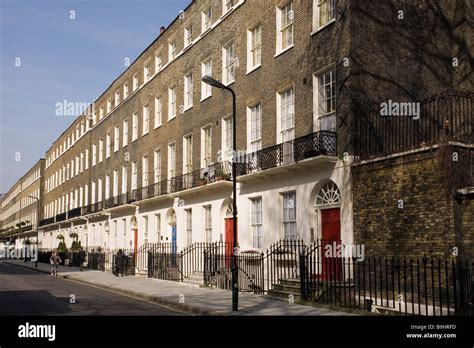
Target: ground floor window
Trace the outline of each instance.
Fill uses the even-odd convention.
[[[212,221],[211,210],[211,206],[206,206],[204,207],[205,217],[204,215],[205,221],[205,241],[208,242],[212,242]]]
[[[187,244],[189,247],[192,243],[192,211],[191,209],[187,209],[186,211],[185,209],[186,217],[186,228]]]
[[[251,221],[251,225],[253,237],[253,248],[262,248],[262,198],[255,198],[251,200],[251,208],[252,212]]]
[[[283,194],[283,220],[282,218],[283,223],[284,237],[287,240],[297,240],[297,233],[296,210],[296,192],[289,192]]]

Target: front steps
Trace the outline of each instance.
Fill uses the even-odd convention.
[[[276,300],[288,302],[288,301],[301,302],[301,292],[300,279],[280,279],[278,284],[272,284],[272,289],[268,291],[267,297]]]

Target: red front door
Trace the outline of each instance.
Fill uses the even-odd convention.
[[[228,218],[226,219],[225,220],[225,239],[226,267],[230,269],[231,263],[231,257],[233,253],[234,237],[233,229],[233,225],[234,219],[232,218]]]
[[[334,280],[334,277],[338,278],[341,270],[341,261],[337,252],[339,251],[338,247],[340,243],[340,209],[338,208],[321,210],[321,220],[322,236],[321,251],[322,255],[321,272],[322,279],[329,279]]]

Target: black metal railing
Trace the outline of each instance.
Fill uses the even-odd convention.
[[[67,216],[68,219],[81,216],[81,207],[77,207],[79,208],[75,208],[68,211]]]
[[[231,180],[232,166],[228,161],[224,161],[213,164],[201,169],[177,176],[171,179],[169,183],[168,188],[170,193],[177,192],[185,190],[190,189],[223,180]]]
[[[303,300],[336,306],[383,313],[395,313],[403,315],[474,315],[473,302],[473,288],[474,282],[471,263],[452,260],[440,260],[424,258],[395,258],[367,257],[363,258],[339,256],[329,257],[325,256],[323,244],[316,244],[308,249],[308,253],[300,255],[300,273],[305,275],[301,278],[301,296]]]
[[[293,163],[322,155],[333,156],[337,156],[337,133],[329,131],[320,131],[297,138],[293,140],[272,146],[241,156],[237,160],[237,175],[243,175],[276,167]]]
[[[448,91],[419,103],[419,115],[395,116],[382,116],[380,106],[354,100],[354,118],[355,122],[354,133],[354,149],[356,157],[362,160],[415,149],[425,145],[432,145],[444,141],[455,141],[467,143],[474,143],[473,127],[474,123],[474,92]]]
[[[67,216],[66,212],[58,214],[57,214],[55,218],[55,222],[59,222],[64,221],[66,220]]]
[[[43,226],[51,224],[55,222],[55,217],[51,217],[49,218],[48,218],[40,220],[39,225],[39,226]]]

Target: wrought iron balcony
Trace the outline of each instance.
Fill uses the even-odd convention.
[[[208,167],[204,168],[194,171],[172,178],[169,182],[168,187],[169,193],[173,193],[206,185],[207,184],[212,183],[223,180],[230,180],[231,178],[232,167],[230,163],[226,161],[209,165]]]
[[[57,214],[55,218],[55,222],[58,222],[65,221],[67,216],[66,215],[66,211],[65,213]]]
[[[329,131],[320,131],[297,138],[293,140],[272,146],[244,155],[237,159],[237,175],[244,175],[284,165],[295,163],[307,159],[323,155],[330,156],[337,156],[337,137],[335,132]]]
[[[168,182],[169,181],[165,180],[133,191],[132,190],[132,195],[134,199],[134,201],[138,201],[151,198],[160,196],[168,193],[167,190],[167,186]]]
[[[68,211],[67,218],[69,219],[81,216],[81,207],[73,209],[72,209]]]
[[[40,219],[39,226],[43,226],[51,224],[55,222],[55,217],[50,217],[52,218],[48,218],[41,220]]]

